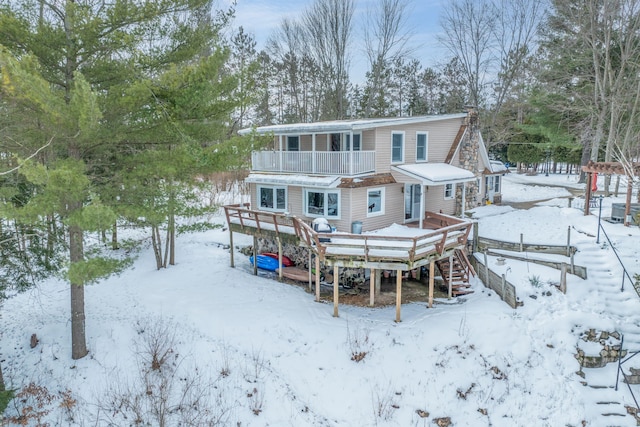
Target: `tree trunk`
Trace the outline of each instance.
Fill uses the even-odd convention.
[[[173,212],[170,217],[170,246],[169,250],[170,250],[169,264],[171,265],[175,265],[175,238],[176,234],[175,229],[175,215]]]
[[[83,283],[75,283],[71,280],[70,284],[71,304],[72,353],[72,359],[76,360],[86,356],[88,352],[86,344],[85,329],[84,288]],[[83,230],[75,225],[69,226],[69,240],[70,260],[71,264],[77,263],[83,261]],[[76,209],[81,209],[81,204],[76,202],[74,204]]]
[[[112,250],[116,250],[119,249],[118,241],[117,226],[117,222],[114,222],[112,229],[112,235],[111,242]]]
[[[1,361],[0,362],[0,392],[2,392],[6,391],[6,388],[3,376]],[[0,422],[2,419],[3,418],[0,418]]]
[[[154,225],[152,227],[152,244],[154,253],[156,260],[156,265],[158,270],[162,268],[162,260],[161,245],[161,241],[158,227]]]

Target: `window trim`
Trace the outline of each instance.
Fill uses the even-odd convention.
[[[367,191],[367,217],[372,217],[381,216],[385,214],[385,187],[378,187],[374,188],[368,188]],[[380,191],[380,210],[375,212],[369,212],[369,193],[379,191]]]
[[[303,203],[304,215],[308,217],[315,218],[319,218],[321,217],[334,220],[341,220],[341,191],[338,189],[307,188],[304,188],[303,195]],[[311,193],[324,193],[324,214],[314,214],[309,212],[308,199],[308,194]],[[337,215],[328,215],[328,194],[333,193],[337,194]]]
[[[427,131],[417,131],[416,134],[416,150],[415,154],[416,158],[416,162],[428,162],[428,140],[429,140],[428,136],[429,136]],[[425,135],[424,159],[419,159],[418,156],[418,140],[421,135]]]
[[[444,184],[444,200],[452,200],[455,198],[456,184],[452,183],[448,184]],[[450,190],[450,194],[448,197],[447,194],[449,188]]]
[[[391,151],[390,155],[391,159],[391,164],[399,164],[404,163],[405,157],[405,142],[406,140],[404,131],[392,131],[391,134],[391,143],[390,145]],[[394,146],[394,135],[400,135],[402,139],[401,150],[401,159],[399,160],[394,160],[393,156]]]
[[[268,211],[273,212],[287,212],[288,200],[288,186],[264,185],[257,185],[256,194],[257,204],[260,210]],[[272,208],[262,206],[261,197],[261,189],[268,189],[273,191],[273,197],[274,207]],[[283,189],[285,198],[284,203],[284,208],[277,208],[277,190],[281,190],[279,189]]]

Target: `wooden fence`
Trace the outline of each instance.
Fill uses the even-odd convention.
[[[518,304],[515,285],[507,281],[504,274],[500,276],[488,268],[488,266],[476,257],[472,256],[470,260],[475,269],[479,279],[483,282],[484,285],[497,293],[501,298],[504,301],[510,306],[515,309],[517,308]]]

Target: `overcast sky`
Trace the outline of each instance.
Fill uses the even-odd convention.
[[[277,28],[285,17],[299,19],[307,6],[311,4],[313,0],[290,0],[286,1],[272,0],[237,0],[235,27],[243,26],[246,32],[252,34],[256,39],[259,50],[263,49],[266,41],[273,30]],[[440,10],[445,0],[407,0],[411,2],[409,7],[411,11],[408,24],[413,30],[413,45],[417,47],[415,56],[421,62],[424,67],[436,65],[443,62],[447,53],[439,44],[436,38],[440,28]],[[353,40],[353,46],[354,56],[351,62],[351,73],[353,82],[362,82],[366,68],[362,42],[362,28],[367,8],[378,0],[355,0],[356,10],[353,21],[355,28]]]

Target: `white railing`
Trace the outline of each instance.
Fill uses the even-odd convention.
[[[252,153],[252,170],[267,172],[285,172],[310,174],[351,175],[356,175],[375,171],[375,151],[363,151],[323,152],[317,151],[299,152],[277,151],[258,151]]]

